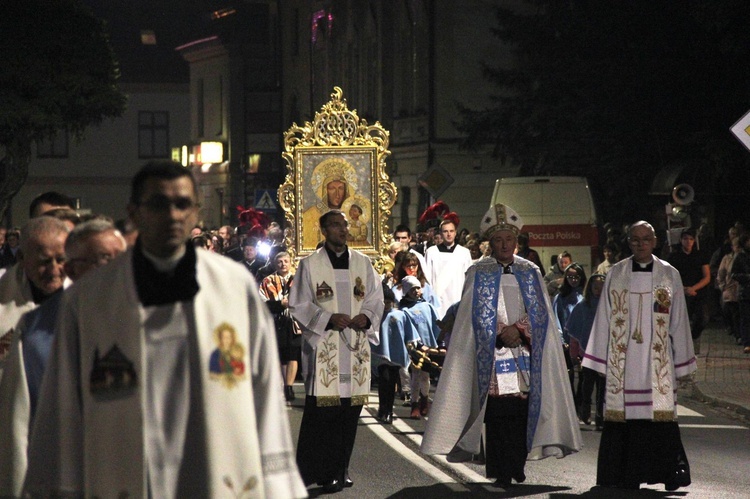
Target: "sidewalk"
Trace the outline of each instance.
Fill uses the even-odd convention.
[[[736,412],[746,418],[750,418],[750,355],[743,353],[743,347],[736,345],[734,337],[729,336],[721,323],[712,322],[703,332],[700,341],[700,354],[696,356],[698,369],[695,375],[693,384],[679,390],[678,397],[685,396]]]

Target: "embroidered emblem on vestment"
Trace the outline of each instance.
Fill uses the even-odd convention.
[[[334,294],[333,288],[324,281],[321,283],[316,285],[316,298],[319,302],[323,301],[327,301],[333,298]]]
[[[137,388],[137,376],[133,362],[128,359],[115,343],[104,356],[100,357],[98,346],[95,350],[93,364],[90,376],[90,383],[89,388],[92,395],[97,399],[107,400],[129,395]]]
[[[210,355],[209,364],[209,371],[211,379],[218,381],[228,388],[233,388],[241,381],[247,378],[246,369],[244,360],[245,348],[238,340],[235,328],[227,322],[223,322],[214,329],[213,333],[215,342],[217,346]]]
[[[247,479],[241,489],[237,490],[231,477],[226,474],[223,478],[223,483],[228,487],[232,494],[235,498],[239,499],[243,497],[257,487],[259,482],[257,477],[253,476]]]
[[[353,295],[357,301],[362,301],[365,297],[365,287],[361,278],[357,277],[355,280],[355,284],[353,290]]]

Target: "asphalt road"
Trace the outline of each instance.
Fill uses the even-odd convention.
[[[581,426],[585,449],[564,459],[550,459],[526,463],[527,481],[506,491],[492,487],[484,475],[483,465],[475,463],[448,463],[443,459],[423,455],[418,451],[425,425],[425,420],[408,420],[409,409],[397,403],[396,412],[398,417],[392,426],[381,425],[372,417],[377,411],[377,396],[374,391],[370,396],[371,405],[363,410],[350,469],[355,486],[333,495],[337,498],[377,499],[384,498],[424,499],[486,497],[566,498],[570,497],[601,498],[638,497],[657,498],[680,497],[709,498],[750,498],[750,424],[691,400],[680,400],[679,421],[684,445],[690,462],[693,484],[687,488],[668,493],[656,485],[643,485],[641,490],[624,492],[596,487],[596,461],[600,434],[591,426]],[[301,419],[303,401],[299,397],[288,411],[295,442]],[[309,489],[310,497],[321,497],[321,490],[314,486]],[[301,395],[302,387],[298,385],[295,390]]]

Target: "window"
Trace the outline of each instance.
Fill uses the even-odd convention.
[[[170,157],[169,141],[169,113],[165,111],[148,112],[150,111],[141,111],[139,114],[138,133],[139,149],[139,158],[145,159],[154,158],[166,158]]]
[[[67,158],[69,155],[69,138],[67,130],[60,130],[53,136],[37,142],[37,157],[42,158]]]

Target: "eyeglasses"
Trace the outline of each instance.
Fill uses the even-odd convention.
[[[417,268],[420,266],[417,264],[408,264],[404,265],[404,268]]]
[[[108,263],[116,257],[116,255],[113,255],[102,253],[89,258],[74,258],[69,260],[70,263],[85,263],[90,265],[99,267],[104,265]]]
[[[178,211],[187,211],[201,206],[188,197],[182,197],[170,198],[164,195],[155,195],[139,204],[152,212],[165,212],[170,210],[173,205]]]
[[[570,275],[566,275],[566,278],[570,280],[579,280],[582,278],[578,275],[568,274]]]
[[[654,241],[654,237],[646,237],[642,238],[628,238],[629,242],[634,245],[638,245],[642,243],[644,244],[648,244]]]

